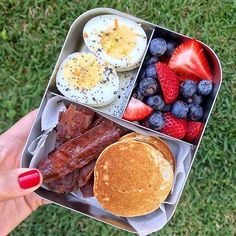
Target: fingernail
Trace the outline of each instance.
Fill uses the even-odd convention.
[[[26,189],[31,188],[39,184],[40,182],[40,175],[38,171],[39,170],[31,170],[26,172],[25,172],[19,175],[18,180],[19,184],[22,189]]]

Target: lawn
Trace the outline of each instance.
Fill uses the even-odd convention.
[[[219,56],[223,69],[223,80],[222,87],[196,158],[188,181],[175,214],[171,221],[158,235],[235,235],[236,218],[235,214],[236,204],[236,144],[236,78],[235,74],[236,68],[236,6],[235,1],[225,0],[200,0],[196,1],[180,0],[164,0],[160,1],[154,0],[145,1],[129,0],[103,0],[65,1],[27,0],[23,1],[17,0],[2,0],[0,4],[0,122],[0,132],[4,131],[20,118],[31,110],[39,106],[43,94],[69,28],[74,19],[84,12],[92,8],[104,6],[118,9],[149,21],[190,36],[195,37],[211,46]],[[54,205],[41,207],[13,231],[11,235],[35,235],[56,235],[131,235],[125,232]]]

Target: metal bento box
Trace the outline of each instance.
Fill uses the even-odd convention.
[[[173,146],[177,146],[180,150],[184,147],[188,152],[185,159],[181,163],[184,172],[184,176],[181,181],[175,201],[165,206],[164,213],[165,211],[164,223],[156,227],[154,231],[161,229],[172,217],[176,208],[201,141],[205,129],[220,88],[222,77],[222,69],[218,58],[212,49],[204,43],[200,42],[203,48],[210,65],[214,78],[214,88],[212,93],[205,105],[205,113],[203,119],[205,123],[201,135],[197,141],[193,144],[177,139],[159,132],[153,131],[138,124],[122,119],[123,114],[131,96],[134,87],[148,49],[147,47],[140,66],[137,68],[125,73],[119,73],[122,78],[121,87],[126,89],[119,90],[119,98],[110,104],[102,108],[97,108],[89,107],[89,108],[107,118],[133,131],[146,135],[161,137],[169,144]],[[33,154],[30,150],[34,141],[33,149],[40,147],[37,142],[39,136],[43,134],[41,118],[45,108],[50,109],[49,100],[54,100],[55,105],[62,102],[66,104],[77,103],[63,96],[56,87],[56,74],[62,62],[69,54],[88,50],[83,40],[83,29],[85,24],[92,18],[96,16],[109,14],[124,17],[134,21],[141,25],[147,35],[148,45],[153,37],[157,35],[161,37],[174,40],[181,43],[191,38],[146,21],[122,12],[109,8],[97,8],[88,11],[79,16],[73,23],[70,28],[59,56],[50,79],[44,95],[36,118],[26,143],[21,159],[21,167],[29,167]],[[89,202],[79,198],[72,194],[58,194],[41,187],[36,192],[37,195],[63,207],[67,208],[124,230],[135,233],[140,232],[136,222],[126,218],[116,216]],[[45,144],[46,139],[51,137],[46,132],[46,137],[41,144]],[[56,109],[54,104],[51,109]]]

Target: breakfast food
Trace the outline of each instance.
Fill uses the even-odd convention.
[[[179,139],[194,143],[198,141],[203,126],[204,112],[204,103],[213,90],[213,77],[206,57],[200,43],[193,39],[189,40],[178,46],[174,41],[166,41],[161,38],[155,38],[151,40],[148,54],[147,54],[139,75],[136,86],[133,91],[131,99],[126,108],[122,118],[131,121],[137,121],[142,125],[153,130],[158,131]],[[135,106],[132,104],[139,104]],[[142,110],[143,112],[136,111]],[[188,129],[188,124],[190,124]]]
[[[175,170],[175,160],[174,156],[166,142],[165,142],[161,139],[157,137],[148,136],[144,135],[134,132],[133,132],[125,135],[120,138],[119,141],[125,141],[132,140],[144,142],[154,147],[154,148],[159,150],[163,155],[165,159],[169,162],[172,167],[173,171]]]
[[[188,77],[197,79],[198,80],[204,80],[202,79],[212,80],[212,75],[207,59],[205,55],[202,47],[200,43],[193,39],[185,42],[176,48],[176,50],[174,51],[169,63],[169,67],[179,74],[183,74]]]
[[[133,21],[126,18],[115,15],[102,15],[93,18],[87,22],[84,28],[83,33],[83,37],[86,45],[89,49],[92,52],[99,58],[105,61],[114,66],[117,71],[128,71],[138,67],[144,54],[147,42],[147,37],[145,32],[140,25]]]
[[[93,122],[94,118],[94,112],[87,108],[79,105],[75,106],[71,105],[72,106],[69,106],[66,112],[61,112],[59,115],[59,122],[57,125],[57,145],[60,145],[64,143],[70,139],[74,138],[79,135],[87,131],[91,126]]]
[[[123,115],[124,119],[132,121],[138,120],[142,120],[146,118],[146,117],[150,115],[153,110],[153,109],[145,104],[139,100],[133,97],[132,97]]]
[[[62,94],[71,99],[80,103],[89,105],[93,107],[99,107],[104,106],[112,102],[117,96],[119,89],[119,78],[113,66],[110,65],[100,60],[92,53],[79,52],[71,54],[65,58],[58,70],[56,78],[56,83],[57,87]]]
[[[128,141],[122,141],[111,145],[102,152],[97,160],[94,172],[95,177],[94,188],[94,194],[97,199],[104,209],[118,216],[131,217],[143,215],[150,213],[159,208],[161,203],[166,199],[172,187],[173,181],[173,170],[170,164],[163,156],[161,152],[150,145],[139,141],[130,140]]]
[[[58,145],[54,151],[53,151],[46,157],[38,163],[37,167],[41,172],[43,176],[44,182],[50,189],[58,193],[63,193],[78,190],[78,188],[88,196],[91,191],[87,185],[91,186],[90,180],[93,175],[93,170],[95,165],[95,161],[104,149],[111,144],[119,140],[120,137],[127,132],[125,129],[111,121],[103,117],[99,116],[89,109],[78,105],[70,105],[65,112],[61,113],[59,117],[59,123],[57,126],[57,141]],[[70,119],[76,119],[72,123]],[[65,136],[65,140],[61,138]]]

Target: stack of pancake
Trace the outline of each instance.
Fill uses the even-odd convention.
[[[96,163],[94,174],[95,178],[94,187],[94,195],[103,208],[116,215],[126,217],[131,217],[144,215],[150,213],[159,208],[161,203],[166,199],[172,187],[174,178],[175,162],[174,156],[166,143],[160,139],[156,137],[145,136],[137,133],[131,133],[124,136],[117,142],[107,147],[100,155]]]

